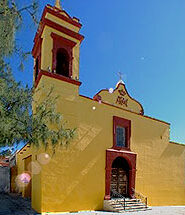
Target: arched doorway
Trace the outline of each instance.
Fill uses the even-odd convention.
[[[129,196],[129,169],[130,169],[128,164],[126,160],[125,159],[121,157],[117,157],[113,162],[112,165],[111,174],[110,191],[111,197],[115,197],[120,194],[121,195],[127,197]]]
[[[69,77],[69,56],[67,51],[66,50],[62,48],[63,49],[59,49],[57,52],[56,61],[56,73],[62,75],[66,77]]]
[[[128,186],[127,190],[128,194],[128,197],[133,198],[134,196],[133,189],[135,189],[136,168],[136,162],[137,154],[133,152],[129,151],[124,151],[113,149],[107,149],[106,152],[106,163],[105,186],[105,195],[104,199],[106,200],[110,200],[111,198],[111,183],[112,167],[118,166],[117,165],[117,163],[121,164],[121,168],[122,166],[124,171],[125,169],[129,172],[128,179]],[[120,162],[119,162],[121,158],[122,161]]]

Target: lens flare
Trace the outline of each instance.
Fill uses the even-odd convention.
[[[24,187],[28,185],[30,183],[31,179],[31,175],[28,173],[25,172],[21,174],[16,177],[15,181],[18,187]]]
[[[113,93],[114,89],[112,88],[110,88],[109,91],[109,93]]]
[[[43,165],[45,165],[49,163],[51,159],[51,157],[46,153],[42,153],[38,155],[37,158],[38,162]]]
[[[33,161],[28,164],[28,169],[31,173],[36,175],[40,173],[41,169],[41,168],[40,164],[36,161]]]

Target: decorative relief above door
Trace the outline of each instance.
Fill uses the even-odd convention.
[[[131,97],[130,96],[127,91],[124,83],[120,82],[117,85],[116,89],[115,89],[111,91],[106,89],[104,90],[102,90],[94,96],[94,100],[96,100],[100,102],[109,104],[127,110],[143,115],[144,113],[144,111],[142,105],[137,101]]]

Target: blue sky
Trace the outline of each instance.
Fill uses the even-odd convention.
[[[81,46],[80,69],[80,80],[83,82],[79,93],[91,97],[104,88],[114,88],[119,78],[117,74],[119,70],[122,74],[129,94],[143,105],[146,115],[166,121],[171,123],[171,140],[183,143],[185,143],[185,128],[184,124],[185,120],[185,83],[185,12],[185,0],[92,0],[63,0],[62,3],[64,9],[72,16],[78,17],[83,25],[81,31],[85,38]],[[17,34],[17,41],[27,50],[31,50],[33,45],[33,40],[36,30],[35,26],[31,23],[30,19],[25,16],[24,21],[26,23]],[[33,60],[31,56],[25,64],[25,71],[20,73],[17,69],[17,55],[11,60],[16,79],[28,84],[31,86],[32,82],[33,64]],[[38,17],[40,18],[44,7],[47,3],[53,5],[55,0],[40,1]],[[25,0],[24,5],[28,4],[30,0]]]

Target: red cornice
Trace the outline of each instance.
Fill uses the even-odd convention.
[[[46,18],[45,17],[43,21],[42,21],[44,26],[43,27],[44,29],[45,24],[46,25],[59,31],[68,35],[69,36],[74,38],[80,41],[81,43],[84,38],[85,37],[81,35],[62,26]],[[41,30],[43,31],[43,29]]]
[[[73,20],[69,15],[68,13],[63,10],[60,10],[55,7],[54,10],[52,6],[48,5],[49,6],[46,6],[43,13],[42,18],[45,17],[45,16],[47,12],[67,22],[79,28],[83,27],[82,26],[82,24]],[[69,17],[67,17],[65,16],[60,13],[63,12]],[[52,9],[50,8],[48,7],[52,7]]]
[[[82,25],[80,23],[76,22],[64,11],[69,17],[70,18],[68,18],[63,15],[59,14],[60,13],[56,11],[56,7],[54,11],[50,8],[47,7],[53,7],[49,5],[47,6],[46,6],[43,12],[39,26],[35,35],[34,40],[35,43],[42,34],[44,28],[48,19],[45,18],[45,16],[47,12],[55,15],[60,18],[61,18],[66,21],[80,28],[81,28]],[[81,43],[84,38],[84,36],[80,35],[81,34],[72,31],[64,27],[49,20],[50,22],[48,23],[50,27],[54,27],[55,29],[60,31],[64,30],[64,33],[77,39],[80,40]],[[55,23],[55,27],[53,26]],[[60,10],[59,10],[60,12],[62,11]],[[47,21],[44,21],[45,20]]]
[[[135,112],[128,110],[122,108],[108,103],[104,102],[101,101],[101,104],[107,105],[121,110],[124,111],[135,114],[136,115],[146,118],[159,122],[163,123],[167,125],[170,125],[170,123],[157,119],[144,115],[139,114]],[[81,95],[79,96],[87,99],[90,99],[92,101],[99,102],[91,98],[86,96]]]
[[[71,84],[73,84],[79,86],[81,85],[81,82],[77,81],[67,77],[60,75],[52,73],[42,70],[39,72],[39,74],[37,80],[35,82],[35,88],[37,87],[40,80],[43,75],[48,77],[56,79],[67,82]]]

